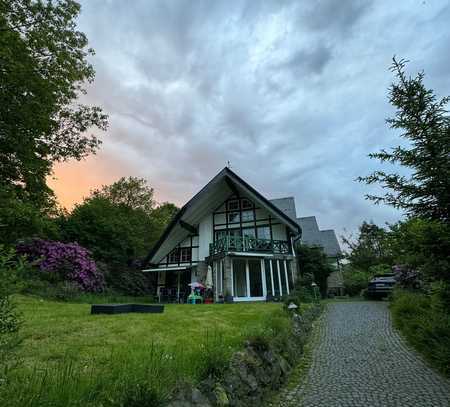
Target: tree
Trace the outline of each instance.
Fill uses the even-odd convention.
[[[152,211],[155,204],[153,197],[154,192],[153,188],[149,187],[145,179],[131,176],[127,178],[123,177],[117,181],[110,185],[104,185],[99,189],[93,191],[91,196],[102,197],[117,205],[123,205],[131,209],[140,209],[149,215]]]
[[[388,151],[382,150],[369,156],[383,162],[398,164],[410,170],[412,175],[407,176],[396,173],[387,173],[383,171],[376,171],[367,177],[358,177],[359,181],[369,184],[379,183],[384,188],[391,190],[382,196],[367,195],[366,197],[376,203],[384,202],[397,208],[405,210],[408,215],[448,222],[450,218],[450,120],[446,108],[450,98],[446,96],[438,101],[432,89],[425,88],[423,83],[424,73],[420,72],[415,78],[406,77],[405,70],[406,61],[402,60],[398,61],[394,58],[391,68],[397,79],[397,83],[392,84],[389,91],[389,101],[397,109],[394,117],[387,120],[391,127],[402,131],[401,137],[405,138],[409,143],[408,147],[398,146]]]
[[[395,263],[401,265],[406,265],[412,269],[420,272],[421,278],[430,281],[443,281],[450,285],[450,226],[442,222],[426,220],[418,218],[412,218],[391,226],[389,235],[390,245],[395,256]]]
[[[100,108],[77,104],[78,95],[86,93],[85,84],[94,80],[94,69],[87,61],[87,57],[93,54],[93,49],[87,48],[88,42],[86,36],[77,30],[75,20],[80,10],[79,4],[72,0],[46,1],[20,0],[0,0],[0,183],[9,188],[13,188],[20,198],[32,201],[38,207],[48,206],[51,202],[52,192],[46,185],[46,176],[51,173],[53,163],[70,159],[81,159],[98,148],[100,142],[94,135],[85,135],[88,128],[95,127],[104,130],[107,125],[107,118]]]
[[[299,283],[301,284],[303,280],[309,276],[313,276],[313,280],[319,287],[322,296],[326,296],[327,290],[327,278],[334,270],[329,261],[326,255],[321,247],[311,247],[301,244],[296,245],[297,263],[300,276]]]
[[[135,260],[145,256],[154,241],[152,220],[143,210],[130,208],[124,205],[118,205],[103,197],[93,196],[84,200],[82,204],[77,205],[72,212],[62,223],[63,236],[65,241],[75,241],[91,251],[95,259],[108,264],[125,265],[130,264]]]
[[[158,237],[176,214],[180,210],[177,206],[172,203],[168,202],[164,202],[152,210],[152,217],[154,220],[157,231]]]
[[[344,243],[349,247],[350,251],[346,256],[353,268],[360,271],[369,272],[370,268],[382,264],[391,264],[392,260],[390,252],[388,237],[388,232],[384,229],[376,225],[372,222],[368,223],[364,221],[359,228],[358,236],[355,241],[350,237],[342,237]]]

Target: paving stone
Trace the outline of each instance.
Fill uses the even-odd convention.
[[[428,367],[414,351],[409,348],[392,326],[387,302],[349,302],[347,303],[332,303],[328,305],[326,313],[319,323],[318,339],[313,350],[311,366],[306,378],[295,388],[282,394],[279,406],[334,407],[450,407],[450,382]]]

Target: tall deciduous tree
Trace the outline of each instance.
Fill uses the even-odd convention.
[[[150,214],[154,208],[155,204],[154,197],[153,199],[154,189],[147,185],[147,182],[144,178],[130,177],[127,178],[123,177],[117,181],[110,185],[104,185],[99,189],[93,191],[91,196],[102,197],[114,204],[123,205],[131,209],[142,209],[145,213]]]
[[[80,159],[96,151],[100,142],[95,136],[85,134],[92,126],[104,130],[107,125],[107,118],[100,108],[77,104],[78,97],[86,92],[85,84],[94,80],[94,69],[87,59],[93,53],[84,34],[76,29],[76,19],[80,10],[79,4],[72,0],[47,1],[23,0],[0,0],[0,187],[13,190],[25,199],[30,200],[41,206],[47,204],[52,193],[46,184],[46,176],[51,173],[53,163],[70,159]]]
[[[372,222],[369,223],[364,221],[359,228],[358,236],[354,240],[350,237],[342,236],[343,241],[351,251],[346,256],[353,268],[361,271],[368,272],[371,267],[383,264],[391,264],[392,262],[391,252],[389,247],[388,232],[384,229],[376,225]]]
[[[424,218],[449,222],[450,218],[450,120],[446,108],[450,98],[446,97],[438,100],[432,89],[427,89],[423,83],[424,75],[423,71],[414,77],[408,77],[405,72],[405,60],[397,61],[394,57],[391,69],[396,74],[397,82],[392,84],[389,91],[389,101],[397,109],[394,117],[387,120],[391,127],[402,131],[401,136],[409,142],[409,146],[397,146],[389,151],[382,150],[369,156],[381,161],[400,165],[407,168],[411,171],[411,175],[407,176],[396,173],[387,173],[383,171],[377,171],[368,176],[358,178],[358,180],[370,184],[377,183],[390,190],[382,196],[376,196],[368,195],[367,198],[373,200],[377,203],[384,202],[397,208],[405,210],[407,214]]]

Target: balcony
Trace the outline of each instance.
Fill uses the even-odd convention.
[[[211,256],[216,255],[221,253],[234,252],[268,253],[277,254],[290,254],[290,245],[288,241],[264,239],[258,239],[253,237],[243,236],[245,237],[235,236],[226,236],[221,238],[210,244],[209,252]]]

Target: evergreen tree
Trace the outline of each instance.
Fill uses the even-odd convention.
[[[370,154],[371,158],[405,167],[412,172],[409,176],[381,171],[376,171],[367,177],[359,177],[358,180],[370,184],[380,183],[383,188],[390,190],[382,196],[367,195],[366,197],[378,203],[383,202],[403,210],[409,215],[448,222],[450,218],[450,120],[446,108],[450,98],[446,97],[438,100],[432,89],[427,89],[423,83],[425,73],[421,72],[414,77],[407,77],[405,70],[406,61],[402,60],[398,61],[394,58],[391,68],[397,78],[397,82],[392,84],[389,91],[389,101],[396,109],[395,116],[387,120],[391,127],[402,131],[401,136],[409,142],[408,146],[398,146],[388,151],[384,149],[377,153]]]

